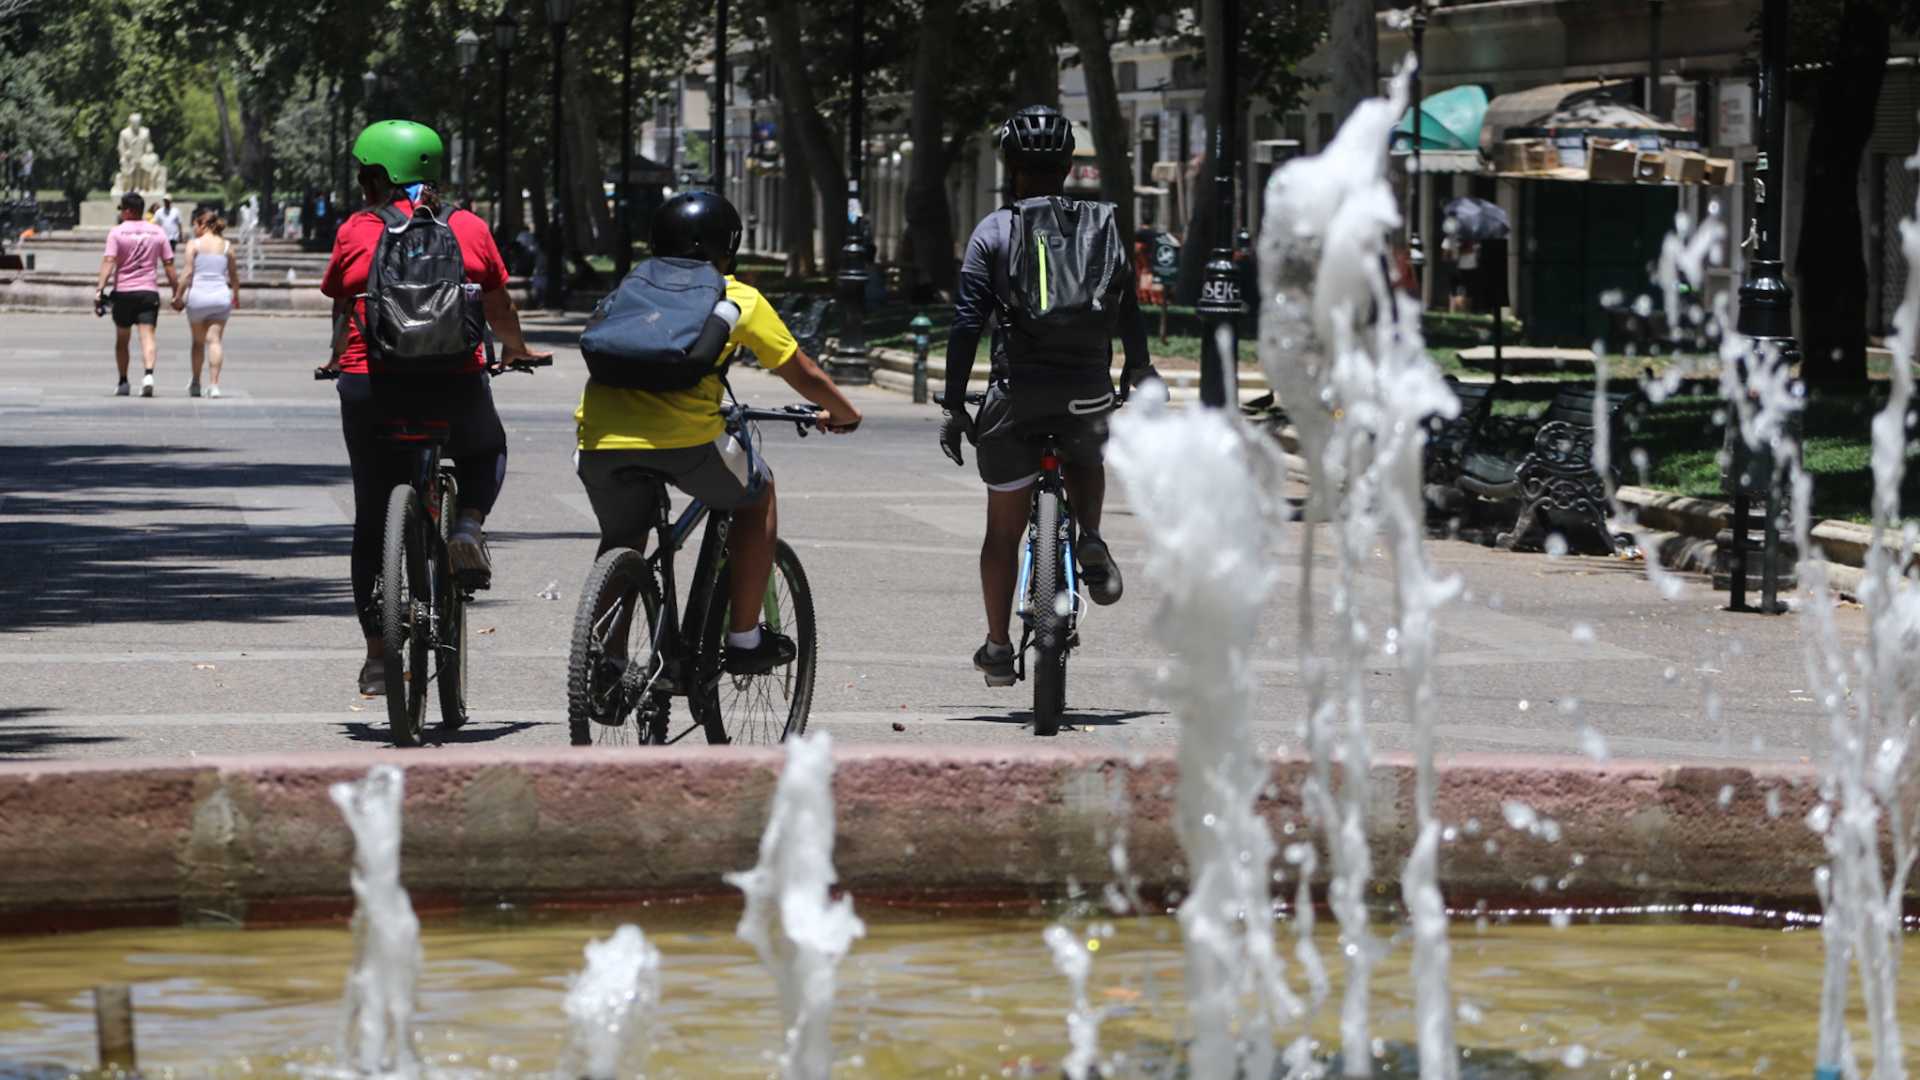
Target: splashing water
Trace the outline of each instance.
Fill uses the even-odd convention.
[[[1150,539],[1148,575],[1165,586],[1168,595],[1154,621],[1155,637],[1177,654],[1160,689],[1180,721],[1175,828],[1190,869],[1189,893],[1179,907],[1193,1037],[1189,1052],[1190,1075],[1201,1079],[1268,1075],[1272,1067],[1274,1025],[1304,1017],[1305,1009],[1285,984],[1283,959],[1274,947],[1270,885],[1276,846],[1254,803],[1269,778],[1268,757],[1257,750],[1251,727],[1252,654],[1258,617],[1275,579],[1264,558],[1273,491],[1285,470],[1269,446],[1226,412],[1196,408],[1176,414],[1151,401],[1116,417],[1107,455]]]
[[[850,895],[834,900],[829,893],[837,878],[832,861],[835,833],[830,736],[822,733],[791,740],[754,869],[726,874],[725,880],[745,893],[746,903],[737,934],[754,948],[775,979],[781,1006],[783,1045],[779,1060],[783,1080],[821,1080],[831,1074],[832,1054],[829,1023],[834,1002],[837,967],[855,940],[865,935],[864,923],[854,915]]]
[[[1724,294],[1710,315],[1693,311],[1684,317],[1718,335],[1718,380],[1741,439],[1756,452],[1770,451],[1790,498],[1804,613],[1810,625],[1803,652],[1812,696],[1827,714],[1830,746],[1824,766],[1823,801],[1808,817],[1809,828],[1821,835],[1831,862],[1815,874],[1826,953],[1815,1076],[1835,1079],[1862,1075],[1845,1021],[1850,983],[1857,973],[1873,1052],[1872,1078],[1898,1080],[1906,1075],[1895,996],[1900,960],[1902,899],[1920,847],[1920,825],[1900,794],[1917,780],[1911,716],[1917,681],[1912,658],[1920,649],[1920,583],[1902,568],[1915,539],[1912,526],[1900,529],[1899,491],[1905,472],[1905,426],[1912,399],[1915,350],[1920,343],[1920,272],[1909,274],[1889,346],[1893,355],[1888,402],[1872,421],[1873,525],[1859,596],[1866,617],[1868,645],[1856,650],[1841,641],[1826,566],[1813,542],[1812,482],[1802,465],[1793,422],[1804,401],[1774,345],[1737,334]],[[1662,255],[1659,284],[1668,299],[1670,325],[1681,277],[1699,287],[1706,255],[1718,245],[1721,226],[1712,218],[1696,227],[1681,215]],[[1920,271],[1920,220],[1908,217],[1899,227],[1907,264]],[[1648,395],[1657,401],[1688,373],[1678,364]],[[1607,476],[1601,442],[1596,442],[1596,469]]]
[[[585,945],[586,968],[571,979],[564,1005],[570,1028],[567,1080],[614,1080],[635,1074],[642,1060],[642,1034],[648,1011],[658,1004],[660,953],[635,925],[621,925],[610,938]]]
[[[1099,1052],[1099,1030],[1102,1014],[1091,1006],[1087,994],[1087,984],[1091,969],[1091,954],[1078,935],[1065,925],[1055,924],[1044,931],[1043,938],[1051,951],[1055,968],[1069,980],[1072,1003],[1067,1019],[1070,1051],[1061,1068],[1071,1080],[1086,1080],[1097,1064]]]
[[[404,775],[398,767],[384,765],[373,767],[361,782],[333,784],[329,794],[346,819],[356,843],[351,882],[357,905],[353,917],[354,957],[345,992],[345,1020],[341,1054],[348,1067],[364,1075],[412,1078],[420,1074],[411,1030],[416,986],[422,962],[419,923],[399,876]]]
[[[1370,973],[1382,950],[1368,929],[1365,893],[1372,870],[1365,829],[1370,756],[1365,678],[1374,646],[1399,656],[1408,686],[1408,710],[1417,754],[1416,843],[1402,875],[1402,895],[1412,916],[1421,1076],[1448,1077],[1455,1073],[1445,911],[1436,881],[1441,828],[1434,818],[1434,692],[1430,672],[1437,610],[1459,593],[1458,579],[1436,577],[1425,554],[1420,472],[1426,418],[1457,416],[1458,402],[1423,349],[1417,301],[1396,291],[1387,277],[1387,238],[1401,221],[1387,176],[1389,133],[1406,106],[1409,67],[1403,64],[1387,98],[1363,102],[1320,156],[1290,161],[1270,181],[1261,241],[1261,360],[1298,431],[1309,470],[1308,521],[1330,521],[1336,556],[1331,656],[1318,656],[1314,626],[1314,529],[1302,546],[1301,654],[1309,702],[1306,739],[1313,766],[1302,796],[1326,840],[1333,861],[1328,900],[1341,927],[1347,962],[1347,985],[1341,1012],[1342,1059],[1349,1075],[1366,1075],[1371,1058],[1367,1011]],[[1396,612],[1370,612],[1363,603],[1361,575],[1383,530],[1393,558]],[[1340,799],[1333,796],[1334,732],[1344,718]]]

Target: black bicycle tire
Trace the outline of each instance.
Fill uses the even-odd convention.
[[[580,595],[572,633],[568,665],[568,727],[570,744],[578,746],[593,746],[593,728],[600,725],[593,719],[598,665],[591,651],[593,632],[612,590],[625,591],[629,580],[644,606],[650,642],[660,610],[658,582],[641,553],[629,548],[615,548],[600,556],[590,569]],[[647,732],[637,732],[636,741],[645,741]]]
[[[424,697],[414,694],[413,687],[422,682],[417,670],[409,677],[414,657],[413,597],[418,575],[414,573],[408,551],[416,513],[414,492],[409,485],[397,485],[390,494],[386,511],[382,569],[383,591],[382,633],[385,650],[386,701],[391,741],[398,747],[413,747],[421,744],[420,709]]]
[[[464,591],[454,579],[444,541],[451,531],[458,508],[457,482],[450,472],[442,475],[438,525],[442,543],[437,546],[436,553],[441,588],[437,595],[441,607],[435,651],[435,686],[441,717],[440,729],[451,732],[460,729],[468,719],[466,692],[469,670],[467,613]]]
[[[1034,735],[1045,737],[1057,735],[1064,707],[1067,617],[1058,611],[1059,598],[1065,595],[1065,580],[1060,560],[1060,499],[1057,492],[1042,490],[1035,492],[1035,528],[1031,586],[1035,657],[1031,674],[1034,693]]]
[[[797,650],[793,665],[793,689],[789,701],[787,721],[778,741],[782,743],[805,733],[816,683],[818,651],[817,624],[809,583],[799,557],[785,541],[777,541],[772,573],[784,579],[793,601],[793,638]],[[723,564],[714,575],[698,659],[699,683],[690,699],[710,744],[730,744],[737,741],[727,729],[726,717],[722,715],[719,682],[726,677],[721,670],[728,619],[727,593],[730,585],[730,567]]]

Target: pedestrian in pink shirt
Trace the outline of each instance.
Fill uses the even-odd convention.
[[[107,285],[112,278],[111,308],[116,332],[115,356],[119,374],[116,396],[129,395],[130,336],[137,325],[140,334],[144,371],[141,397],[153,397],[157,352],[156,331],[160,302],[156,272],[163,267],[171,290],[179,291],[171,243],[160,226],[143,220],[145,201],[139,193],[128,193],[121,198],[122,221],[109,232],[97,282],[98,304],[103,308],[108,301]]]

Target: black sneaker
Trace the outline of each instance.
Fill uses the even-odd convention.
[[[386,692],[384,657],[370,657],[363,664],[358,676],[359,692],[365,696],[384,696]]]
[[[797,657],[797,646],[791,638],[775,632],[763,625],[759,643],[752,648],[739,648],[730,644],[726,646],[723,664],[724,671],[729,674],[747,676],[762,675],[789,664]]]
[[[1082,530],[1077,552],[1082,580],[1086,583],[1090,598],[1098,605],[1110,605],[1118,601],[1124,592],[1121,574],[1103,540],[1095,534]]]
[[[983,645],[974,653],[973,666],[985,676],[986,685],[990,687],[1012,686],[1016,681],[1014,658],[1015,654],[1011,645],[1003,646],[1004,651],[997,649],[990,642]]]

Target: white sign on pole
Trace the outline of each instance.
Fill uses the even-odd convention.
[[[1691,131],[1697,128],[1698,113],[1697,88],[1689,84],[1675,87],[1672,120],[1674,124]]]
[[[1752,88],[1744,82],[1725,81],[1719,85],[1717,124],[1713,139],[1714,144],[1730,147],[1740,147],[1753,144]]]

